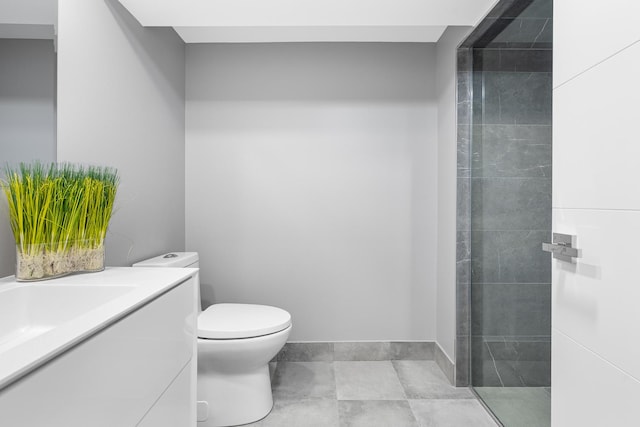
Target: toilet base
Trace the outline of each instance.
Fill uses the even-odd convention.
[[[206,401],[208,406],[208,414],[204,415],[205,410],[201,410],[197,427],[224,427],[241,425],[257,421],[268,415],[273,406],[269,368],[267,364],[251,372],[240,374],[236,373],[230,374],[218,373],[214,375],[210,374],[203,378],[198,378],[198,396],[199,406],[204,406],[199,402]],[[207,420],[200,421],[205,415]]]

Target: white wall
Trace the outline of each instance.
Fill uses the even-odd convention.
[[[636,338],[640,315],[637,307],[640,296],[637,275],[637,243],[640,239],[640,193],[636,191],[639,174],[640,146],[637,142],[637,100],[640,96],[640,28],[634,23],[640,12],[638,3],[619,0],[608,3],[605,9],[596,1],[555,0],[554,9],[553,201],[554,232],[576,234],[581,256],[574,265],[557,261],[553,262],[552,395],[552,424],[557,427],[570,426],[636,426],[640,417],[640,344]]]
[[[438,208],[437,221],[437,301],[436,306],[437,342],[451,361],[455,361],[456,315],[456,224],[457,162],[456,81],[457,47],[468,34],[471,27],[449,27],[437,43],[437,66],[436,73],[438,93],[438,169],[437,180],[438,184],[437,203]]]
[[[58,72],[58,160],[113,166],[119,169],[121,180],[116,203],[116,211],[111,223],[106,245],[107,265],[125,265],[167,251],[184,249],[184,45],[172,29],[143,29],[116,0],[59,0]]]
[[[54,25],[56,21],[57,0],[1,0],[0,15],[0,24],[15,24],[38,25]]]
[[[433,45],[405,44],[299,44],[192,45],[187,47],[186,249],[200,251],[204,301],[265,303],[280,306],[292,312],[294,323],[291,341],[355,340],[426,340],[435,339],[435,311],[436,145],[435,51]],[[416,243],[419,238],[432,239],[424,244]],[[413,266],[418,257],[423,266]]]
[[[0,74],[0,177],[4,177],[4,169],[7,163],[17,166],[21,162],[39,160],[45,163],[55,161],[55,54],[52,40],[0,39],[0,56],[2,63]],[[15,245],[9,223],[5,194],[0,194],[0,269],[0,277],[11,275],[15,273]]]

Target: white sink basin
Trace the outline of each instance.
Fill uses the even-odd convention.
[[[0,278],[0,390],[25,374],[112,324],[197,273],[198,269],[170,268],[143,268],[111,267],[102,272],[68,276],[36,283],[16,282],[13,277]]]
[[[0,290],[0,351],[4,351],[73,320],[135,289],[133,286],[59,285],[44,284],[26,284],[11,288]]]

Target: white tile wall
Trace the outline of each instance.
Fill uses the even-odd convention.
[[[640,97],[640,43],[629,48],[577,78],[554,90],[553,154],[554,170],[553,206],[571,208],[624,209],[640,209],[640,191],[629,191],[638,180],[638,160],[640,156],[640,145],[637,141],[638,112],[637,101]]]
[[[602,427],[606,426],[625,427],[637,427],[640,419],[640,406],[637,399],[640,394],[640,383],[615,366],[574,341],[562,333],[554,329],[552,333],[553,337],[552,372],[553,377],[552,390],[552,427]]]
[[[640,16],[640,2],[633,0],[610,0],[605,2],[590,0],[555,0],[554,8],[554,88],[640,39],[640,27],[638,23]]]
[[[640,12],[640,2],[617,0],[605,3],[593,1],[555,0],[554,5],[554,24],[553,203],[554,231],[576,235],[576,245],[582,252],[575,264],[553,261],[552,374],[552,423],[553,427],[594,426],[636,426],[640,421],[640,343],[637,332],[640,323],[637,243],[640,239],[640,195],[638,191],[640,147],[637,129],[638,118],[636,101],[640,94],[637,76],[640,69],[640,43],[634,44],[640,37],[640,28],[637,23]]]
[[[638,253],[637,244],[640,240],[640,211],[559,209],[554,211],[555,217],[554,231],[577,235],[576,247],[581,248],[581,256],[575,264],[554,260],[553,279],[553,327],[610,361],[626,372],[640,379],[640,338],[637,333],[637,328],[640,323],[640,311],[637,306],[640,299],[640,276],[637,272]]]

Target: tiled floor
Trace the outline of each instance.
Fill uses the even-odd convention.
[[[434,361],[382,361],[278,362],[273,381],[274,408],[265,419],[249,425],[264,427],[416,427],[493,427],[497,425],[468,389],[452,387]]]
[[[505,426],[514,427],[549,427],[551,424],[550,416],[551,412],[551,389],[548,387],[476,387],[475,389],[478,394],[494,412],[498,418]]]

